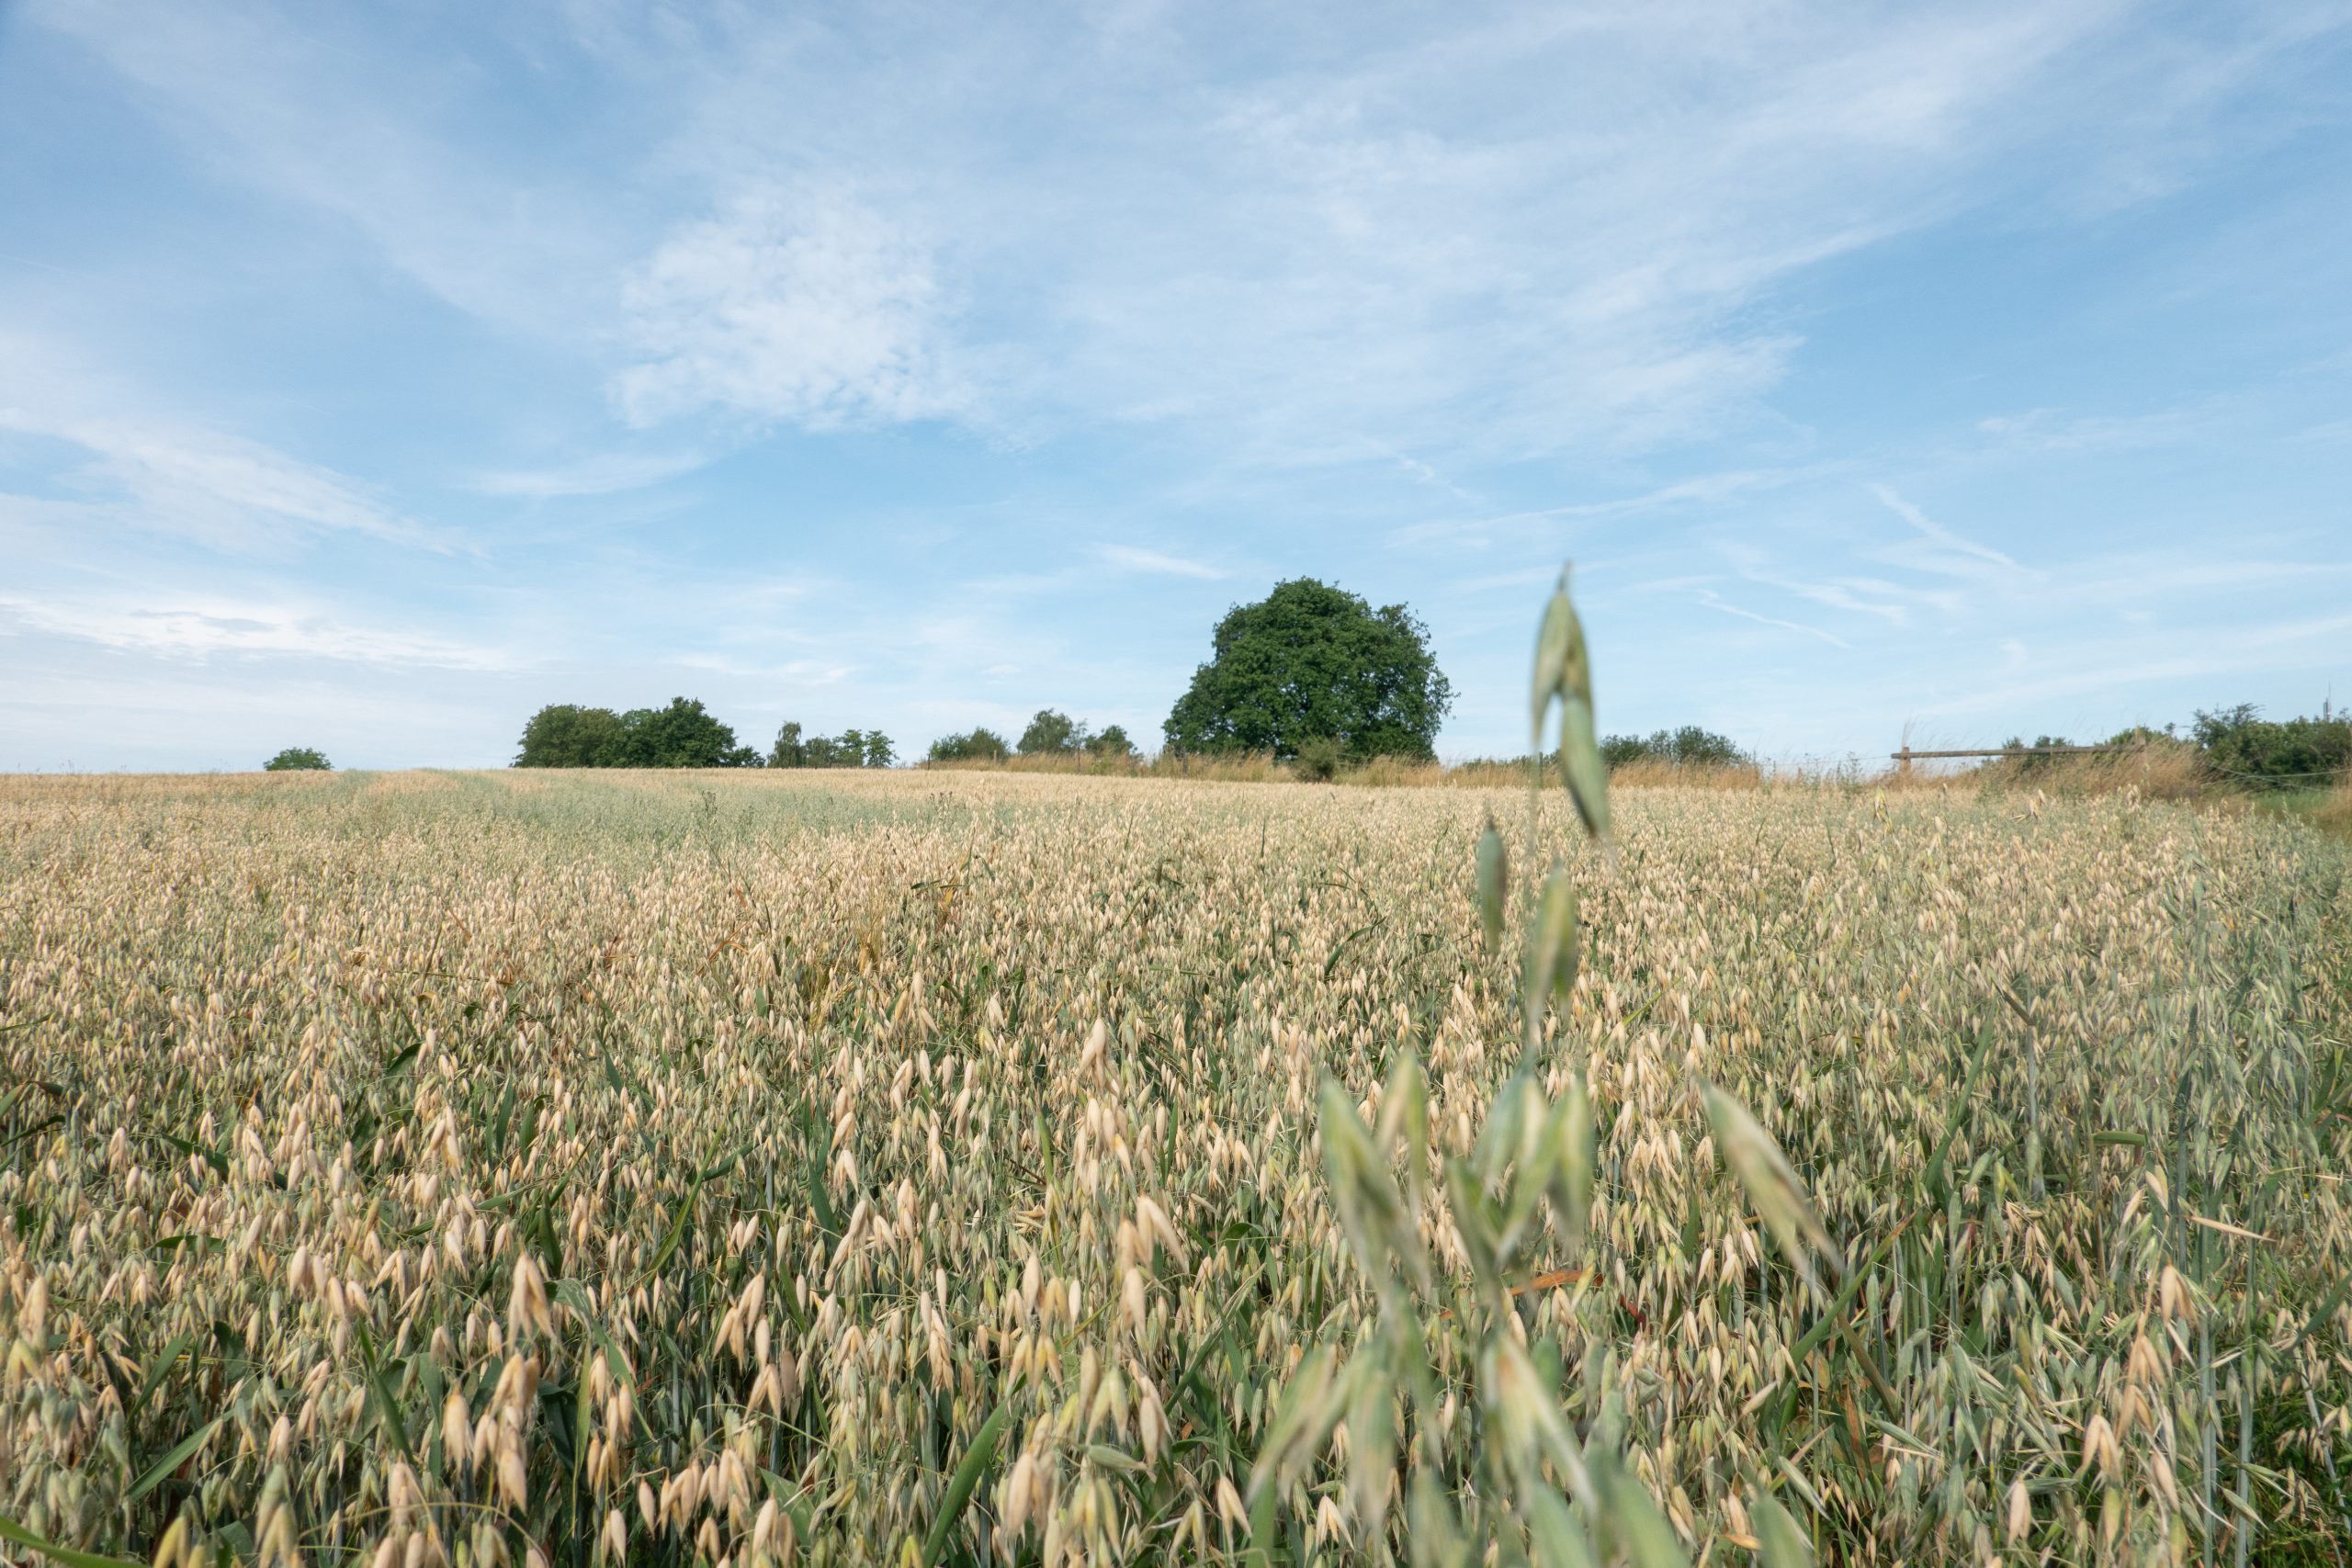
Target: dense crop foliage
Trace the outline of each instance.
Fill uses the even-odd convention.
[[[2299,827],[2119,798],[1636,790],[1613,800],[1614,856],[1590,852],[1556,786],[1532,840],[1565,852],[1580,913],[1574,979],[1547,1009],[1522,1089],[1592,1126],[1589,1235],[1568,1205],[1527,1209],[1505,1290],[1473,1263],[1431,1153],[1474,1156],[1523,1056],[1519,955],[1482,929],[1473,852],[1492,816],[1521,855],[1523,795],[1023,775],[334,775],[0,783],[0,1497],[10,1529],[62,1546],[180,1562],[1000,1562],[1372,1559],[1439,1546],[1407,1524],[1431,1486],[1469,1529],[1505,1538],[1505,1503],[1533,1510],[1566,1439],[1655,1503],[1676,1540],[1620,1545],[1736,1563],[1789,1523],[1838,1561],[2327,1560],[2346,1544],[2352,1132],[2342,853]],[[1417,1344],[1419,1387],[1352,1401],[1328,1442],[1299,1428],[1340,1362]],[[1717,1147],[1747,1107],[1825,1232],[1781,1250],[1760,1146]],[[1480,1489],[1498,1472],[1529,1479],[1515,1500]]]

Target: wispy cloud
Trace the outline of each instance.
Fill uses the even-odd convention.
[[[0,595],[0,617],[27,629],[115,649],[176,660],[271,657],[334,660],[377,666],[496,671],[514,670],[522,662],[505,649],[429,635],[405,627],[362,624],[334,609],[189,593],[161,593],[151,601],[121,598],[92,599],[51,592],[37,600],[17,595]]]
[[[1125,571],[1215,581],[1222,578],[1227,574],[1216,568],[1201,562],[1150,549],[1117,545],[1097,545],[1093,554],[1108,564]]]
[[[1721,613],[1766,626],[1815,638],[1841,649],[1850,649],[1850,644],[1820,627],[1767,615],[1724,601],[1713,592],[1702,589],[1696,595],[1697,602]]]
[[[2012,570],[2018,570],[2018,563],[2007,555],[1962,536],[1934,521],[1889,486],[1879,484],[1871,487],[1871,492],[1888,508],[1932,543],[1952,552],[1974,558]]]
[[[2090,454],[2131,451],[2171,445],[2211,426],[2213,411],[2203,407],[2184,407],[2135,415],[2089,415],[2045,407],[1981,419],[1975,428],[1999,447],[2040,454]]]
[[[1703,506],[1770,487],[1795,481],[1804,471],[1744,470],[1702,474],[1624,497],[1513,512],[1473,519],[1450,519],[1407,525],[1390,531],[1390,543],[1408,547],[1436,544],[1481,548],[1502,540],[1554,532],[1550,525],[1564,522],[1601,521]]]
[[[707,460],[698,454],[645,454],[607,453],[553,467],[494,471],[476,475],[467,481],[468,488],[485,495],[538,500],[614,494],[653,486],[699,468]]]
[[[218,547],[233,549],[280,546],[291,536],[345,533],[447,553],[457,547],[452,539],[399,514],[347,478],[234,435],[174,421],[139,418],[60,417],[18,406],[0,408],[0,431],[52,438],[77,447],[84,459],[67,478],[72,490],[87,497],[90,520],[187,536]]]

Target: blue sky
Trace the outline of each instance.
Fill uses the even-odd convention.
[[[1574,558],[1605,731],[1697,722],[1791,760],[2112,729],[2247,700],[2285,716],[2352,687],[2352,6],[2242,4],[1384,6],[523,4],[342,6],[0,0],[0,769],[239,769],[298,742],[356,766],[498,765],[544,702],[640,705],[693,694],[762,745],[780,722],[884,728],[909,751],[944,732],[1056,707],[1154,739],[1225,608],[1299,574],[1415,608],[1459,694],[1439,746],[1450,757],[1513,750],[1536,611],[1561,558]]]

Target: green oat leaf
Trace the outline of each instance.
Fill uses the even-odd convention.
[[[135,1502],[157,1486],[203,1447],[229,1418],[225,1412],[176,1445],[145,1472],[122,1496],[125,1503]]]
[[[1000,1441],[1013,1415],[1010,1401],[1001,1403],[975,1436],[951,1478],[922,1548],[922,1563],[927,1568],[940,1562],[955,1526],[971,1498],[986,1468],[992,1462]]]
[[[74,1568],[146,1568],[145,1564],[130,1560],[82,1551],[54,1544],[5,1517],[0,1517],[0,1537]]]

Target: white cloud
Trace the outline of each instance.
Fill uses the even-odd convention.
[[[468,488],[485,495],[538,500],[613,494],[652,486],[697,469],[706,460],[696,454],[646,454],[609,453],[551,468],[494,471],[473,477]]]
[[[2172,444],[2192,434],[2211,423],[2210,411],[2178,408],[2139,415],[2075,415],[2057,409],[2039,408],[2014,414],[1987,417],[1977,422],[1977,429],[2001,447],[2027,452],[2052,454],[2089,454],[2143,449]]]
[[[905,231],[839,192],[768,190],[738,197],[722,214],[677,230],[629,276],[623,292],[629,337],[644,357],[614,378],[615,397],[630,422],[639,426],[708,409],[817,427],[953,416],[969,402],[941,361],[942,301],[929,253]]]
[[[424,634],[405,627],[366,625],[324,605],[294,605],[156,589],[142,596],[92,598],[49,592],[37,601],[0,594],[0,615],[24,628],[124,652],[192,660],[243,657],[320,659],[381,666],[423,667],[484,671],[514,669],[520,662],[502,649]]]
[[[362,21],[290,23],[253,0],[191,10],[125,0],[35,0],[25,14],[98,53],[209,162],[361,233],[393,267],[466,311],[555,338],[609,376],[616,409],[639,426],[708,412],[745,423],[862,424],[946,418],[1038,437],[1114,421],[1184,428],[1238,471],[1379,462],[1422,477],[1537,456],[1653,446],[1757,421],[1801,339],[1755,309],[1794,276],[2006,193],[2002,160],[2107,138],[2118,106],[2218,98],[2300,36],[2294,27],[2245,25],[2222,83],[2197,58],[2149,42],[2125,0],[1861,12],[1844,5],[1774,7],[1728,24],[1713,6],[1674,4],[1562,10],[1469,6],[1331,38],[1287,11],[988,13],[926,3],[831,18],[571,4],[568,36],[522,26],[492,36],[593,107],[537,141],[515,134],[492,73],[371,36]],[[612,125],[662,128],[632,141],[610,141]]]
[[[1093,552],[1105,562],[1127,571],[1208,580],[1221,580],[1227,573],[1206,564],[1154,550],[1117,545],[1097,545]]]

